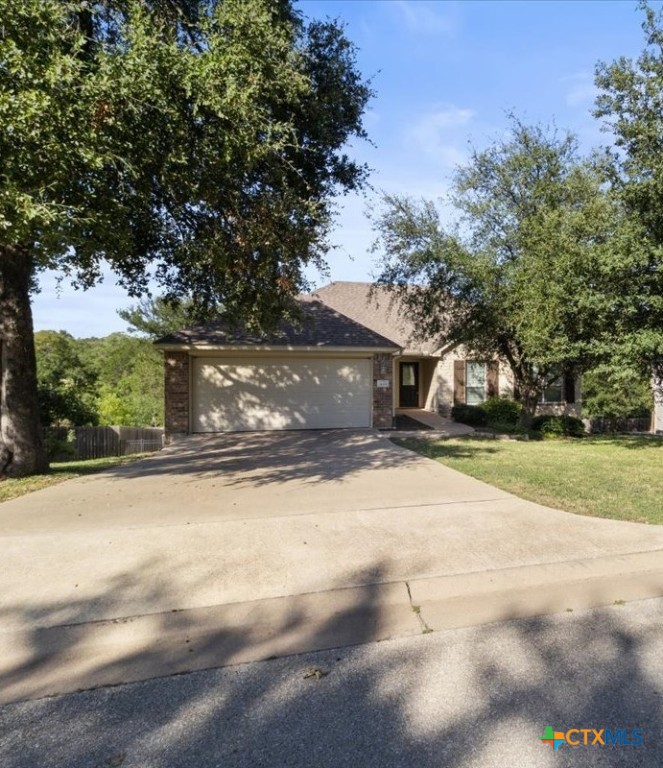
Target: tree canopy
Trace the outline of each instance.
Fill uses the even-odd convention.
[[[76,339],[66,332],[42,331],[35,334],[41,426],[119,425],[136,426],[159,426],[163,424],[163,363],[161,354],[148,339],[134,337],[121,333],[115,333],[103,338]]]
[[[84,287],[98,280],[101,259],[108,261],[131,294],[141,294],[151,274],[171,296],[191,295],[196,305],[216,307],[220,297],[229,312],[262,324],[284,309],[303,282],[302,267],[323,257],[333,194],[360,186],[367,170],[353,162],[342,149],[350,135],[364,136],[360,118],[370,92],[354,68],[354,49],[335,22],[304,23],[286,0],[226,0],[222,2],[150,3],[139,0],[99,3],[53,0],[0,1],[4,31],[0,51],[4,65],[0,110],[4,187],[0,215],[4,247],[29,248],[36,265],[61,268]]]
[[[41,331],[35,334],[35,341],[37,361],[40,420],[43,425],[81,425],[96,424],[98,420],[96,404],[96,389],[97,375],[93,367],[84,358],[79,342],[66,332]]]
[[[126,309],[119,310],[118,314],[128,325],[129,332],[139,334],[155,340],[193,324],[197,319],[190,300],[175,304],[168,302],[161,297],[149,297]]]
[[[376,218],[377,248],[385,257],[379,282],[398,290],[422,336],[440,337],[445,345],[463,344],[477,357],[502,357],[509,362],[526,418],[531,417],[542,390],[565,369],[580,370],[590,363],[602,333],[602,301],[597,276],[619,213],[603,186],[600,168],[579,156],[574,137],[537,126],[526,126],[514,118],[509,136],[482,151],[474,151],[467,166],[458,169],[454,179],[452,201],[459,216],[455,226],[443,226],[435,203],[386,195],[383,209]]]
[[[0,179],[0,334],[4,348],[1,452],[10,471],[21,474],[45,467],[38,432],[34,349],[18,340],[33,338],[28,293],[40,268],[58,269],[84,289],[97,281],[106,262],[132,297],[145,294],[150,280],[156,281],[168,299],[187,297],[198,313],[222,306],[231,321],[264,328],[294,310],[293,296],[305,286],[304,267],[323,263],[335,195],[363,186],[368,170],[351,159],[344,148],[350,137],[365,137],[361,116],[372,91],[356,69],[354,48],[335,21],[305,22],[288,0],[27,0],[0,0]]]
[[[164,390],[163,356],[148,339],[132,337],[121,333],[114,333],[93,343],[87,342],[98,378],[97,403],[100,425],[163,426]]]
[[[629,231],[624,247],[615,250],[609,296],[612,305],[611,324],[615,356],[620,364],[633,365],[650,373],[653,366],[663,375],[663,11],[656,12],[643,2],[641,7],[645,15],[643,26],[646,47],[636,61],[622,57],[610,63],[599,63],[596,73],[596,84],[599,90],[595,115],[604,121],[614,140],[615,149],[609,153],[612,187],[628,215]]]

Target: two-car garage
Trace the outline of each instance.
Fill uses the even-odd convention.
[[[370,427],[372,408],[372,359],[367,357],[316,357],[308,356],[191,357],[191,431],[199,433],[234,431]]]
[[[393,413],[392,382],[393,356],[402,352],[397,344],[317,300],[301,298],[301,315],[297,323],[284,321],[270,333],[252,332],[221,319],[173,333],[156,342],[164,351],[165,381],[165,440],[184,434],[274,430],[385,428],[391,427]]]

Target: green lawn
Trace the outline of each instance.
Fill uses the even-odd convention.
[[[90,460],[72,461],[61,463],[52,463],[50,469],[47,474],[23,478],[0,478],[0,503],[21,496],[82,475],[90,474],[134,461],[145,456],[146,454],[112,457]]]
[[[522,441],[483,439],[475,437],[434,441],[412,438],[395,440],[398,444],[441,462],[445,465],[526,499],[545,505],[584,515],[657,524],[663,524],[663,440],[640,437],[618,436],[560,440]]]

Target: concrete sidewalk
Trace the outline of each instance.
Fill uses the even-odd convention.
[[[308,650],[369,641],[523,615],[532,615],[663,594],[663,528],[576,516],[526,502],[396,446],[374,433],[243,435],[191,440],[158,456],[99,475],[64,484],[0,505],[0,689],[8,700]]]

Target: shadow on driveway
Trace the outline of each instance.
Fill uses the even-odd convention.
[[[331,482],[345,479],[365,470],[401,468],[421,462],[419,457],[409,452],[393,450],[393,446],[385,438],[370,431],[327,430],[321,431],[299,431],[240,433],[229,433],[210,436],[200,435],[186,438],[156,455],[138,462],[109,469],[102,476],[123,479],[159,476],[188,476],[193,479],[222,477],[227,485],[247,484],[260,485],[300,480],[309,483]]]

